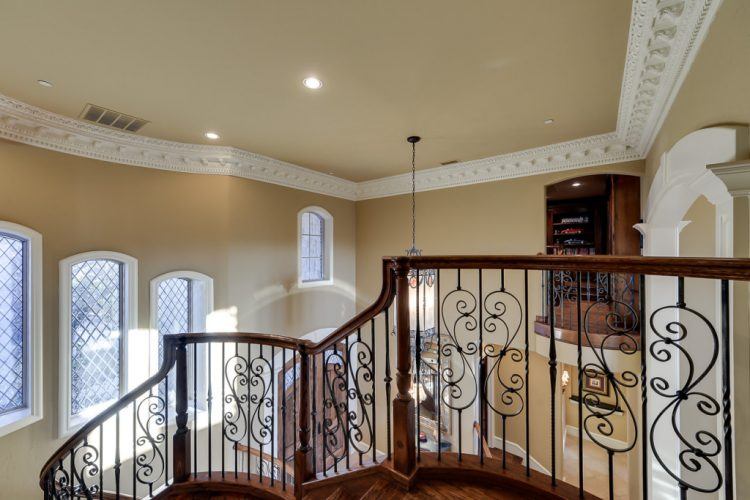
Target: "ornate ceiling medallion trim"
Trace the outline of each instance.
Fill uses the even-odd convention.
[[[722,0],[634,0],[618,114],[617,128],[615,132],[493,157],[422,170],[416,174],[416,191],[425,191],[639,159],[646,156],[696,55]],[[404,194],[410,191],[410,174],[404,174],[357,183],[237,148],[179,143],[121,132],[63,116],[32,106],[0,94],[0,137],[43,148],[105,161],[180,172],[236,176],[351,200],[366,199]]]

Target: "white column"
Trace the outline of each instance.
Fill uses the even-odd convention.
[[[645,284],[646,310],[644,316],[647,325],[642,331],[643,346],[649,346],[659,338],[650,327],[649,321],[653,312],[661,307],[675,305],[677,301],[677,277],[647,276]],[[645,223],[635,225],[643,236],[643,255],[648,256],[679,256],[679,234],[691,221],[682,221],[674,225],[656,225]],[[648,481],[651,499],[679,498],[679,491],[675,481],[664,469],[654,456],[653,449],[649,446],[648,453],[650,466],[644,479]],[[647,350],[646,357],[647,381],[659,376],[669,383],[673,391],[680,383],[680,356],[673,353],[672,359],[667,363],[656,362]],[[680,446],[672,433],[655,432],[653,446],[659,450],[660,459],[676,474],[679,470],[679,458]],[[652,429],[656,415],[664,406],[665,400],[657,396],[648,385],[648,401],[647,405],[648,419],[647,425],[641,427],[641,431]],[[664,333],[666,322],[680,320],[677,310],[672,313],[659,315],[659,323],[654,325],[659,332]]]
[[[734,282],[729,294],[732,300],[731,319],[732,356],[730,360],[732,367],[732,408],[734,467],[734,484],[735,492],[743,492],[750,491],[750,475],[736,471],[750,471],[750,430],[745,424],[750,421],[750,377],[747,373],[750,369],[750,285],[745,282]],[[732,198],[731,217],[729,228],[728,244],[734,258],[750,258],[750,159],[733,162],[707,166],[725,184]]]

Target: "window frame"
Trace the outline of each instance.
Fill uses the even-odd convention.
[[[24,327],[25,343],[24,361],[26,374],[25,391],[26,407],[8,412],[0,416],[0,437],[4,436],[43,419],[43,351],[42,347],[43,337],[43,281],[42,277],[43,265],[43,240],[41,234],[28,227],[0,220],[0,232],[24,240],[25,244],[25,291],[26,323]]]
[[[159,287],[162,282],[172,279],[185,279],[190,281],[193,287],[195,282],[200,283],[203,288],[201,297],[197,297],[192,292],[191,315],[190,321],[193,332],[208,332],[208,317],[214,308],[214,281],[210,276],[196,271],[186,270],[180,270],[162,274],[152,279],[150,283],[150,311],[149,322],[150,326],[149,355],[149,376],[157,373],[160,368],[158,342],[159,344],[158,317],[158,297]],[[201,383],[198,388],[199,395],[205,395],[207,391],[205,382],[207,366],[207,351],[201,344],[198,355],[198,379]],[[189,356],[188,367],[192,369],[193,357]],[[189,396],[192,401],[193,390],[189,390]]]
[[[138,316],[137,286],[138,282],[138,260],[124,253],[109,251],[91,251],[77,254],[61,260],[59,265],[60,275],[59,289],[60,301],[59,347],[60,351],[59,370],[59,437],[66,437],[72,434],[88,420],[110,405],[112,401],[103,402],[87,409],[77,415],[72,415],[72,390],[71,377],[72,337],[71,324],[72,298],[71,294],[73,266],[89,260],[109,260],[122,264],[122,281],[123,285],[121,310],[122,314],[121,320],[120,371],[119,398],[129,390],[129,342],[131,333],[137,328]]]
[[[328,211],[321,207],[317,206],[309,206],[299,211],[297,215],[297,283],[298,288],[308,288],[322,286],[329,286],[334,284],[333,269],[333,217]],[[324,223],[323,232],[323,246],[322,250],[323,264],[323,279],[311,281],[303,281],[302,270],[302,218],[304,214],[309,212],[314,213],[322,218]]]

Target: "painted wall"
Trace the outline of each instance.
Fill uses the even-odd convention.
[[[214,277],[215,309],[225,311],[230,326],[235,316],[239,330],[299,336],[315,329],[340,325],[354,313],[355,255],[355,210],[352,202],[238,178],[175,173],[106,163],[57,153],[0,140],[0,219],[28,226],[44,235],[44,420],[0,439],[0,482],[3,486],[2,498],[38,498],[37,474],[46,459],[61,442],[57,438],[58,356],[58,264],[61,259],[77,253],[94,250],[112,250],[129,254],[139,260],[139,328],[149,328],[149,280],[168,271],[190,268]],[[312,204],[326,208],[334,216],[334,286],[301,290],[296,287],[297,211]]]

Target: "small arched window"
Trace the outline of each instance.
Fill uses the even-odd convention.
[[[332,283],[332,246],[333,219],[329,212],[319,207],[309,207],[299,212],[298,218],[299,230],[298,273],[300,286],[323,285]]]
[[[41,353],[42,331],[42,238],[40,234],[30,229],[16,224],[0,221],[0,437],[41,419],[42,415],[42,366]]]

